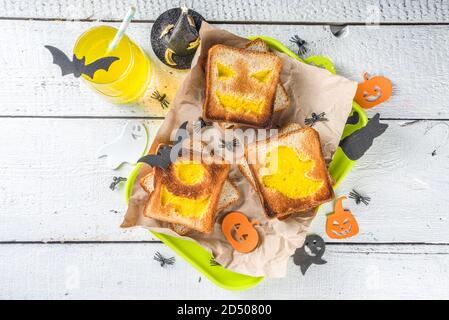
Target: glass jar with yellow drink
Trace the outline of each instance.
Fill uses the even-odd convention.
[[[74,53],[79,60],[84,56],[86,65],[104,57],[111,56],[120,58],[111,64],[108,71],[102,70],[96,71],[92,79],[84,74],[82,76],[91,87],[111,102],[117,104],[129,104],[138,101],[144,94],[149,84],[151,77],[150,62],[144,51],[124,34],[115,48],[109,51],[109,45],[116,35],[118,30],[116,28],[108,26],[98,26],[90,29],[82,34],[75,45]]]

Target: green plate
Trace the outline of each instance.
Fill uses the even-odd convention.
[[[210,253],[199,245],[194,242],[154,232],[151,232],[158,238],[218,286],[230,290],[245,290],[255,286],[264,279],[261,277],[254,277],[234,272],[226,269],[220,266],[211,266],[210,261],[212,257]],[[339,146],[329,166],[329,170],[337,186],[351,169],[355,161],[349,160]],[[353,125],[346,125],[344,131],[342,138],[347,136],[356,130],[365,126],[368,121],[366,115],[362,109],[357,103],[353,102],[352,108],[359,113],[360,117],[359,122]],[[258,38],[264,39],[272,49],[285,53],[291,57],[303,62],[305,62],[277,40],[263,36],[250,37],[251,40]],[[326,68],[335,75],[335,69],[330,59],[326,57],[317,56],[307,58],[308,62]],[[135,179],[138,174],[141,164],[137,164],[131,173],[127,181],[125,195],[127,204],[131,194]]]

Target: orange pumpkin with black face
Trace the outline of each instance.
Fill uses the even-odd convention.
[[[254,221],[250,222],[248,218],[242,213],[235,211],[237,212],[232,212],[225,216],[222,223],[222,231],[225,236],[227,240],[235,250],[243,253],[247,253],[253,251],[257,246],[259,242],[259,235],[257,231],[253,226],[260,223],[258,221]]]
[[[377,76],[369,78],[367,73],[365,71],[364,76],[364,82],[358,84],[358,86],[354,100],[361,106],[366,109],[369,109],[381,103],[387,101],[391,97],[392,93],[392,82],[387,78],[381,76]]]
[[[357,222],[355,218],[349,210],[345,210],[342,205],[342,201],[347,198],[343,196],[337,199],[336,201],[334,213],[327,216],[326,228],[326,232],[329,237],[333,239],[342,239],[354,236],[359,233],[359,227]]]

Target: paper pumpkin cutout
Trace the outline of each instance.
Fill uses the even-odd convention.
[[[124,127],[119,137],[110,143],[100,148],[97,154],[97,158],[107,157],[107,165],[112,169],[118,168],[121,164],[125,163],[136,164],[139,158],[145,151],[148,139],[148,134],[144,125],[138,121],[128,121]]]
[[[322,257],[325,251],[325,242],[319,235],[313,234],[306,236],[303,246],[297,249],[296,250],[293,256],[293,260],[296,265],[300,266],[301,272],[304,276],[310,266],[313,264],[321,265],[327,263],[327,261],[323,260]]]
[[[53,57],[53,63],[57,65],[61,68],[62,76],[70,74],[74,74],[77,78],[84,74],[88,76],[93,79],[95,72],[99,70],[103,70],[108,71],[113,62],[118,60],[120,58],[111,56],[101,58],[87,65],[85,63],[85,57],[78,59],[74,53],[72,62],[64,52],[57,48],[52,46],[47,45],[44,47],[49,50]]]
[[[354,99],[362,108],[369,109],[381,103],[387,101],[391,97],[393,88],[392,83],[388,78],[381,76],[375,76],[370,79],[365,71],[364,76],[364,82],[358,84],[358,87]]]
[[[243,213],[235,211],[227,214],[223,220],[222,225],[222,231],[225,236],[227,240],[236,251],[243,253],[247,253],[252,251],[258,246],[259,242],[259,236],[258,232],[253,226],[260,223],[257,221],[250,221]]]
[[[326,228],[326,232],[329,237],[333,239],[343,239],[357,235],[359,231],[359,227],[357,222],[351,211],[343,209],[342,200],[347,199],[344,195],[336,200],[334,209],[333,213],[327,216]]]
[[[379,123],[380,114],[376,114],[373,118],[369,120],[366,126],[356,131],[350,135],[341,140],[339,145],[343,150],[347,157],[352,160],[357,160],[364,155],[364,154],[372,145],[374,139],[382,134],[388,128],[388,124],[383,124]]]

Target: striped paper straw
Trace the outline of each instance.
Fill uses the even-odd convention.
[[[134,6],[131,6],[128,11],[119,28],[115,36],[109,45],[108,49],[108,53],[114,50],[117,46],[124,34],[126,30],[134,16],[136,9]]]

